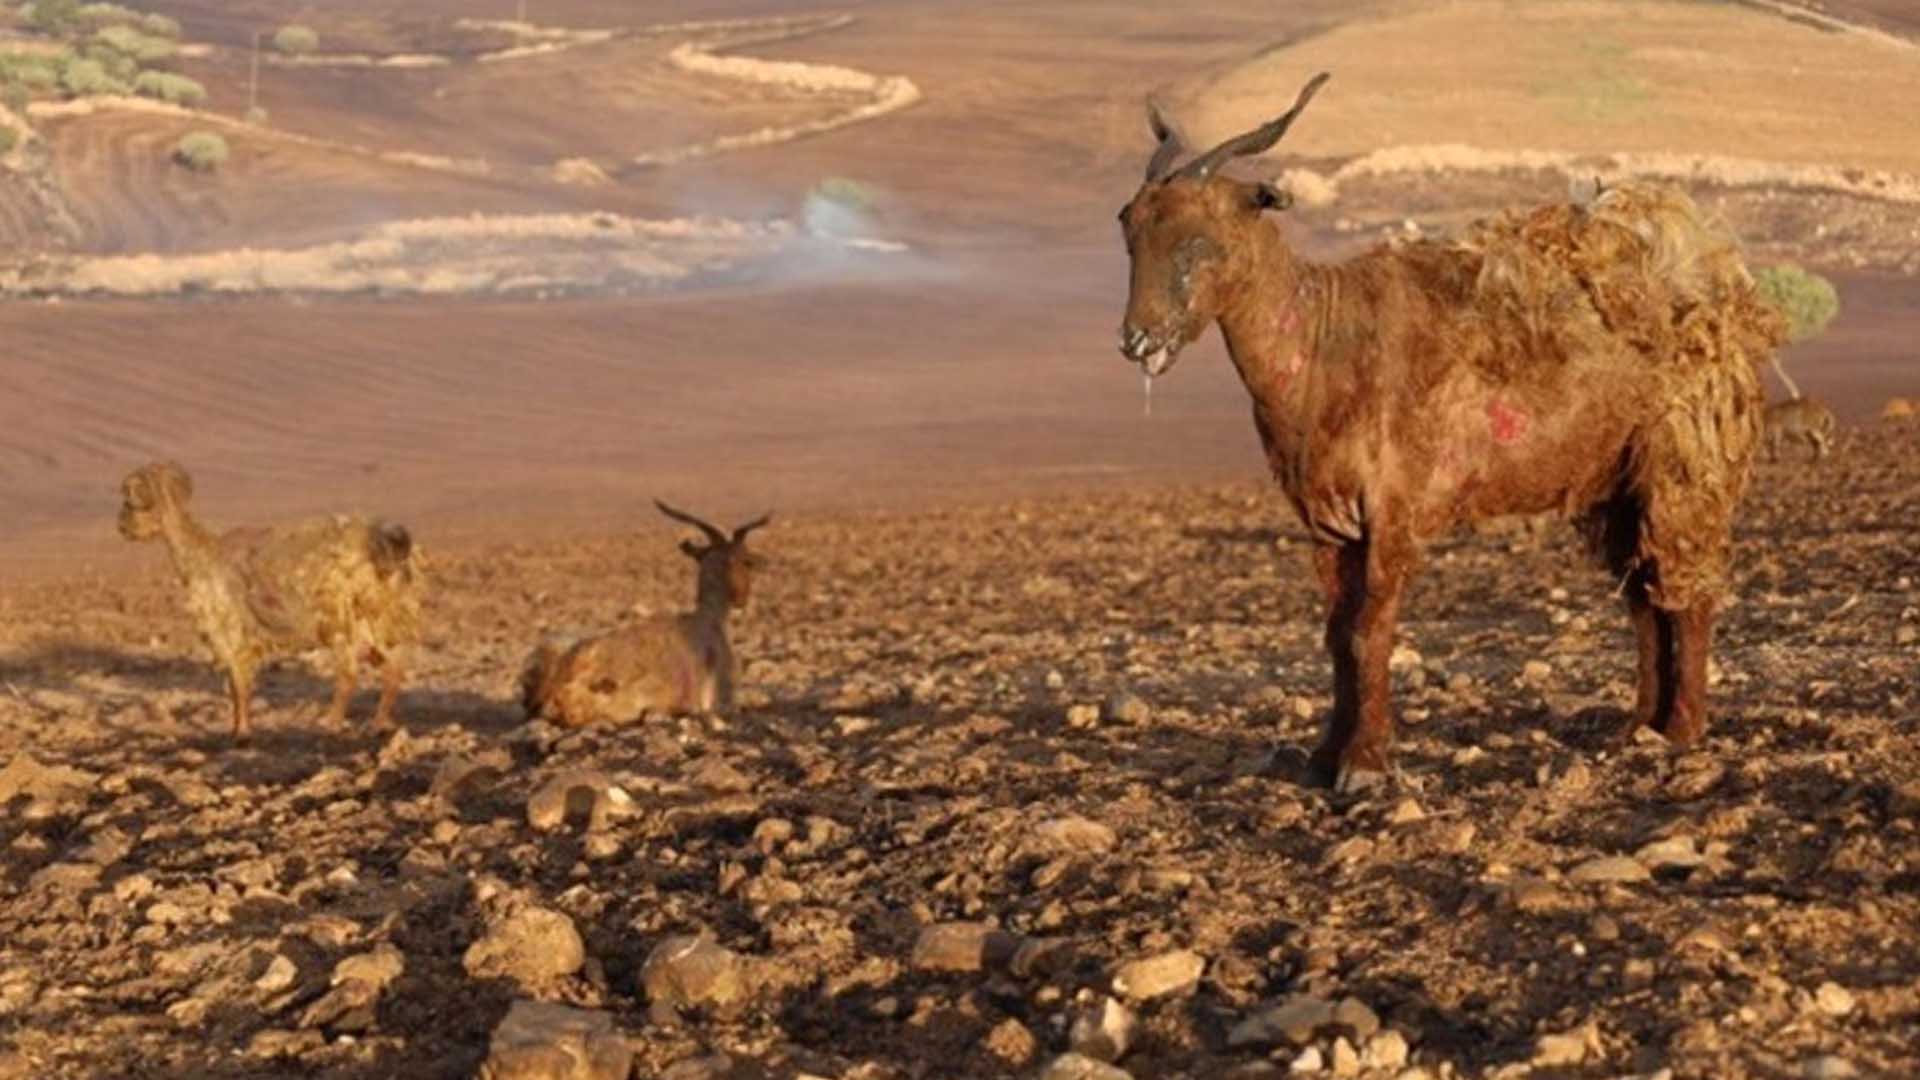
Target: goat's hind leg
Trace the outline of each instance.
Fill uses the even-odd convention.
[[[334,688],[327,716],[327,722],[331,727],[340,728],[344,726],[351,697],[357,687],[358,679],[357,664],[349,646],[346,650],[335,648]]]
[[[1631,718],[1618,735],[1625,742],[1641,727],[1662,729],[1671,710],[1674,690],[1674,641],[1671,615],[1652,604],[1644,574],[1634,571],[1624,585],[1624,596],[1635,635],[1637,660],[1636,699]]]
[[[236,744],[245,744],[251,737],[250,707],[253,685],[253,671],[236,669],[228,672],[227,677],[233,727],[232,737]]]
[[[373,721],[373,728],[377,731],[390,731],[396,727],[393,712],[403,677],[403,665],[396,656],[384,655],[380,662],[382,681],[381,691]]]

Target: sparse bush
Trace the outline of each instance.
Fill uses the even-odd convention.
[[[318,50],[319,40],[317,33],[310,28],[300,25],[288,25],[280,28],[274,35],[272,41],[274,48],[283,54],[292,55],[304,55]]]
[[[83,58],[99,64],[109,78],[125,86],[130,85],[140,70],[140,65],[133,57],[117,49],[95,42],[84,49]]]
[[[23,10],[27,22],[36,29],[49,35],[60,36],[69,33],[78,21],[79,0],[36,0],[29,10]]]
[[[1794,264],[1788,263],[1765,268],[1755,273],[1755,282],[1761,296],[1783,313],[1789,323],[1789,341],[1804,341],[1821,333],[1839,312],[1839,302],[1836,290],[1828,279]]]
[[[0,82],[12,86],[18,86],[29,92],[34,91],[50,90],[59,85],[61,71],[68,57],[64,55],[54,56],[39,54],[0,54]]]
[[[145,33],[158,37],[177,40],[181,33],[181,25],[178,20],[160,13],[149,13],[141,18],[140,27]]]
[[[133,89],[136,94],[179,105],[192,106],[204,102],[206,93],[202,85],[193,79],[172,73],[157,71],[142,71],[133,83]]]
[[[831,177],[818,182],[812,193],[820,198],[857,210],[868,210],[873,207],[875,200],[874,194],[868,186],[856,180],[844,177]]]
[[[225,139],[216,133],[205,131],[195,131],[185,135],[176,143],[173,153],[174,160],[186,167],[198,172],[212,172],[228,159],[229,149]]]
[[[151,36],[129,26],[121,25],[111,25],[99,30],[93,37],[95,42],[122,54],[143,65],[153,64],[171,59],[177,52],[177,44],[170,39]]]
[[[0,104],[4,104],[9,110],[17,114],[24,112],[31,99],[31,93],[27,87],[17,82],[6,82],[0,89]]]
[[[76,97],[125,93],[129,88],[124,81],[109,73],[105,65],[95,59],[74,57],[64,64],[60,76],[60,84],[69,96]]]
[[[10,153],[18,144],[20,140],[19,131],[9,126],[0,126],[0,154]]]
[[[135,24],[141,19],[140,13],[118,4],[97,2],[82,4],[75,11],[76,21],[89,26],[98,27]]]
[[[244,115],[244,121],[249,124],[260,126],[265,126],[269,124],[270,116],[267,109],[261,106],[256,105],[249,108]]]

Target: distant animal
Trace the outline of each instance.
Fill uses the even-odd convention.
[[[1777,460],[1782,442],[1803,442],[1807,444],[1812,460],[1818,460],[1829,454],[1836,426],[1835,417],[1827,406],[1815,399],[1807,397],[1796,397],[1769,405],[1764,414],[1766,448],[1769,461]]]
[[[343,722],[363,659],[382,669],[382,690],[373,721],[377,729],[389,728],[408,653],[418,640],[424,579],[422,556],[405,527],[377,519],[336,515],[275,528],[237,528],[216,535],[198,522],[186,508],[194,489],[189,473],[177,463],[163,462],[144,465],[124,478],[118,526],[122,537],[134,541],[164,539],[185,590],[188,611],[228,681],[235,740],[244,741],[250,734],[250,702],[257,671],[268,659],[311,648],[326,648],[334,657],[334,691],[328,717],[335,726]]]
[[[1178,134],[1154,106],[1147,111],[1157,140],[1144,182],[1119,215],[1132,267],[1119,350],[1150,378],[1165,374],[1183,348],[1216,322],[1253,406],[1253,418],[1272,473],[1315,540],[1313,559],[1328,608],[1325,640],[1334,673],[1333,711],[1310,766],[1314,778],[1351,791],[1383,772],[1391,737],[1389,660],[1402,599],[1427,542],[1465,521],[1552,510],[1575,520],[1621,586],[1638,640],[1638,695],[1632,719],[1685,746],[1706,730],[1708,648],[1718,595],[1726,587],[1731,525],[1761,433],[1762,397],[1756,368],[1785,337],[1785,321],[1760,298],[1731,238],[1709,224],[1679,189],[1630,181],[1607,187],[1588,204],[1546,205],[1474,224],[1458,242],[1421,238],[1384,245],[1336,266],[1300,258],[1265,214],[1292,204],[1276,186],[1227,177],[1227,162],[1266,151],[1283,136],[1328,77],[1311,79],[1286,114],[1189,159]]]
[[[771,521],[768,514],[735,528],[730,535],[700,519],[656,500],[656,506],[668,517],[697,527],[707,542],[682,541],[681,550],[698,564],[695,604],[691,613],[647,617],[607,633],[577,641],[541,643],[528,661],[520,681],[526,716],[570,727],[629,721],[649,712],[708,714],[732,708],[738,665],[726,632],[729,612],[747,603],[758,558],[745,547],[747,535]]]

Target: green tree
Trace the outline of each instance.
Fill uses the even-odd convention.
[[[291,55],[304,55],[316,51],[319,45],[318,34],[310,28],[300,25],[288,25],[280,28],[274,35],[272,41],[274,48],[284,54]]]
[[[1839,312],[1839,301],[1836,289],[1828,279],[1794,264],[1786,263],[1765,268],[1755,273],[1755,283],[1762,297],[1779,310],[1789,321],[1789,341],[1798,343],[1822,333]]]
[[[185,135],[176,143],[173,153],[174,160],[186,167],[198,172],[212,172],[227,160],[230,151],[226,142],[219,134],[206,131],[195,131]]]

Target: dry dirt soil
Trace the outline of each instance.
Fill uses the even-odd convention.
[[[1407,5],[1235,0],[1214,3],[871,0],[846,27],[744,51],[913,78],[921,104],[829,135],[662,168],[620,168],[636,154],[821,115],[821,99],[678,72],[653,36],[522,62],[397,71],[268,67],[261,88],[277,128],[328,142],[237,138],[229,169],[197,178],[156,159],[185,122],[106,113],[47,122],[49,166],[74,209],[71,231],[49,229],[41,191],[0,183],[0,234],[21,248],[127,254],[329,242],[395,216],[562,211],[795,217],[821,180],[850,177],[874,194],[870,225],[910,250],[886,261],[789,259],[694,290],[642,297],[18,302],[0,315],[0,1077],[471,1076],[514,997],[604,1009],[634,1046],[638,1077],[1032,1077],[1070,1045],[1074,1018],[1115,992],[1141,1026],[1119,1067],[1144,1078],[1278,1075],[1309,1050],[1334,1067],[1358,1049],[1378,1076],[1759,1077],[1920,1076],[1920,428],[1873,422],[1888,395],[1920,396],[1913,206],[1775,188],[1696,188],[1762,259],[1801,258],[1836,278],[1844,310],[1827,334],[1787,354],[1802,387],[1834,403],[1847,430],[1832,460],[1763,465],[1740,529],[1738,588],[1719,635],[1716,728],[1694,752],[1612,738],[1629,692],[1630,644],[1616,598],[1560,531],[1498,530],[1441,545],[1409,604],[1397,677],[1404,734],[1390,785],[1352,800],[1299,784],[1329,684],[1303,541],[1260,469],[1244,395],[1212,338],[1191,350],[1143,416],[1137,375],[1113,354],[1126,270],[1113,221],[1149,152],[1140,98],[1157,89],[1196,130],[1232,118],[1208,87],[1292,86],[1342,40],[1410,62],[1342,65],[1311,157],[1270,162],[1330,172],[1409,101],[1435,141],[1451,105],[1490,147],[1606,148],[1610,124],[1643,149],[1904,168],[1904,95],[1876,99],[1870,70],[1904,86],[1920,50],[1849,44],[1803,24],[1744,21],[1709,40],[1752,87],[1808,33],[1839,106],[1732,100],[1718,129],[1641,26],[1546,62],[1587,64],[1573,104],[1494,54],[1495,95],[1416,59],[1472,49],[1489,2],[1407,21]],[[434,561],[431,633],[392,736],[323,727],[326,673],[290,660],[264,679],[253,745],[230,747],[220,689],[158,551],[113,536],[119,477],[161,456],[193,468],[202,515],[221,526],[358,506],[406,520]],[[514,678],[536,640],[686,603],[690,568],[646,500],[656,494],[721,519],[774,509],[756,603],[735,625],[747,689],[736,713],[570,735],[522,722]],[[466,0],[182,0],[156,4],[217,51],[185,66],[236,114],[252,29],[305,20],[333,47],[383,55],[499,46],[450,27]],[[1317,256],[1565,191],[1558,173],[1372,176],[1286,225]],[[535,906],[565,914],[584,942],[585,965],[523,984],[462,961],[504,916]],[[738,958],[736,1001],[668,1014],[642,989],[642,966],[663,940],[703,932]],[[813,12],[782,0],[529,0],[536,22],[579,28]],[[610,821],[534,829],[527,803],[551,778],[594,768],[632,798]],[[929,953],[927,925],[995,926],[984,962]],[[1910,39],[1920,24],[1895,0],[1811,5]],[[1692,30],[1761,17],[1751,5],[1639,5]],[[607,165],[616,182],[586,189],[551,182],[546,168],[570,155]],[[487,160],[486,176],[396,165],[386,150]],[[1343,1004],[1340,1020],[1286,1032],[1267,1010]],[[1143,1000],[1134,960],[1200,971]],[[1568,3],[1555,13],[1605,21],[1607,5]]]
[[[1282,502],[1261,484],[1193,485],[936,510],[797,517],[755,541],[770,563],[736,633],[749,687],[735,714],[567,734],[521,721],[512,674],[538,634],[612,624],[632,601],[671,607],[689,576],[665,529],[568,545],[505,544],[437,559],[431,638],[392,736],[323,727],[324,681],[296,663],[267,677],[253,745],[229,747],[218,679],[196,658],[170,582],[11,589],[3,616],[25,644],[0,665],[0,719],[9,735],[0,909],[0,1024],[18,1076],[468,1076],[511,997],[530,995],[608,1010],[634,1042],[643,1076],[1021,1076],[1062,1049],[1079,1003],[1113,990],[1116,964],[1191,949],[1205,973],[1132,1008],[1143,1026],[1123,1065],[1135,1077],[1273,1076],[1298,1050],[1230,1042],[1236,1025],[1292,994],[1359,1002],[1404,1037],[1427,1076],[1476,1075],[1535,1059],[1540,1038],[1572,1032],[1585,1063],[1535,1070],[1541,1076],[1787,1077],[1830,1054],[1875,1077],[1920,1071],[1920,708],[1914,677],[1920,429],[1858,431],[1827,463],[1766,465],[1740,530],[1738,599],[1721,624],[1712,737],[1683,755],[1652,739],[1615,744],[1632,661],[1618,602],[1561,531],[1503,530],[1440,546],[1409,606],[1397,681],[1404,730],[1389,787],[1352,800],[1298,782],[1328,695],[1304,539],[1283,526]],[[583,972],[516,983],[468,976],[462,957],[500,913],[530,904],[570,916],[590,958]],[[668,934],[705,933],[746,960],[741,1001],[662,1017],[639,986],[642,961]],[[533,829],[527,799],[553,776],[600,769],[635,800],[600,831]],[[912,962],[925,925],[988,922],[1027,943],[1019,963],[977,971],[929,970]],[[388,947],[405,969],[375,1000],[347,1009],[325,996],[337,962]]]

